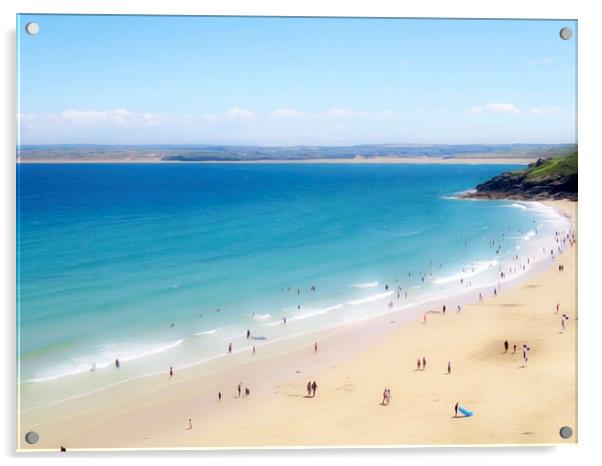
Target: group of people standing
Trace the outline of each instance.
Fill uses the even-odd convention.
[[[311,398],[315,397],[318,385],[317,387],[317,384],[315,380],[313,382],[309,381],[308,380],[306,388],[307,390],[307,398]]]

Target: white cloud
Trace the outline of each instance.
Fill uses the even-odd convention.
[[[528,64],[532,66],[544,66],[551,65],[553,64],[553,60],[547,57],[542,57],[544,58],[534,59],[528,60]]]
[[[491,112],[498,113],[520,113],[521,111],[518,107],[510,103],[506,103],[492,102],[484,105],[480,105],[470,108],[469,111],[473,113]]]
[[[257,119],[257,114],[250,110],[249,110],[236,107],[231,109],[226,112],[226,118],[232,120],[248,121],[252,121]]]
[[[339,107],[332,107],[325,109],[322,113],[321,111],[321,116],[328,118],[336,119],[351,118],[384,118],[392,116],[393,112],[388,110],[376,111],[369,111],[354,109]]]
[[[533,108],[529,109],[529,113],[535,115],[552,115],[560,113],[562,109],[559,107],[548,106],[544,107],[538,108]]]
[[[209,123],[216,123],[220,121],[220,117],[218,115],[211,113],[206,113],[201,116],[201,120],[204,122]]]
[[[270,116],[274,118],[294,118],[299,117],[303,115],[303,113],[294,109],[290,108],[279,108],[281,109],[277,109],[270,113]]]
[[[57,116],[64,122],[76,126],[95,126],[125,128],[159,127],[163,126],[183,124],[190,124],[193,119],[191,115],[185,115],[143,112],[141,113],[129,111],[125,109],[118,109],[114,110],[66,110],[57,115],[52,115],[47,116],[55,121]]]

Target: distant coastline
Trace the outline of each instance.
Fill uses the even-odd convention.
[[[465,164],[475,165],[488,164],[528,165],[537,159],[535,158],[503,158],[499,157],[491,158],[454,158],[432,157],[377,157],[363,158],[356,157],[354,158],[322,158],[297,160],[291,159],[230,160],[199,160],[189,161],[153,159],[133,159],[127,160],[109,159],[88,159],[84,160],[64,159],[25,159],[17,160],[17,163],[28,164],[217,164],[337,164],[446,164],[450,165]]]
[[[343,146],[268,146],[175,144],[171,145],[105,145],[83,144],[56,144],[52,145],[21,145],[17,147],[17,163],[166,163],[170,162],[185,163],[280,163],[293,164],[314,163],[373,164],[378,163],[409,164],[527,164],[539,159],[567,155],[576,150],[576,145],[572,144],[412,144],[370,144]]]

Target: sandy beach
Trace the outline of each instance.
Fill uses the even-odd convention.
[[[547,444],[577,442],[577,356],[576,247],[569,247],[553,262],[514,283],[503,284],[498,296],[488,293],[480,304],[473,296],[463,298],[462,313],[455,312],[456,300],[448,303],[447,312],[430,312],[423,321],[424,309],[405,310],[299,339],[294,345],[272,345],[269,354],[234,354],[225,367],[216,365],[213,373],[200,375],[194,367],[177,371],[171,380],[166,373],[109,390],[23,413],[19,419],[18,448],[39,450],[117,448],[177,448],[477,444]],[[555,201],[547,203],[566,213],[576,229],[577,202]],[[30,429],[40,433],[40,443],[31,447],[21,440]],[[471,417],[453,417],[456,402],[476,414]],[[566,441],[557,433],[562,426],[571,426],[576,434]],[[307,397],[306,382],[317,381],[316,397]],[[391,404],[381,405],[385,387],[391,390]],[[522,345],[530,347],[528,365],[522,363]],[[426,358],[427,369],[417,370],[416,360]],[[564,332],[561,328],[561,314],[569,315]],[[237,384],[242,383],[243,396],[238,397]],[[509,342],[509,352],[504,352],[504,340]],[[318,342],[318,352],[314,352],[313,340]],[[246,386],[251,392],[244,396]]]

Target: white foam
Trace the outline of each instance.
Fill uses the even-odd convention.
[[[379,282],[378,281],[374,281],[372,282],[362,283],[350,285],[350,287],[357,288],[373,288],[378,286],[379,284]]]
[[[271,318],[271,315],[269,314],[256,314],[251,317],[253,320],[260,321],[267,320]]]
[[[525,241],[527,241],[529,240],[536,235],[536,232],[533,230],[531,230],[521,238]]]
[[[483,261],[474,263],[464,267],[463,270],[458,272],[451,275],[441,277],[434,280],[434,283],[439,284],[444,284],[456,281],[459,282],[460,280],[472,277],[489,269],[499,264],[497,260],[491,260],[489,261]]]
[[[326,314],[328,312],[333,310],[342,308],[344,304],[338,304],[333,306],[321,309],[311,310],[292,317],[286,320],[289,321],[301,320],[305,319],[309,317]]]
[[[394,291],[387,291],[389,292],[378,293],[380,294],[371,295],[361,299],[347,302],[346,304],[351,305],[356,305],[363,304],[376,301],[384,298],[393,294],[394,294]]]
[[[91,356],[74,358],[64,363],[43,371],[37,376],[24,382],[38,383],[53,380],[64,377],[89,372],[93,364],[96,363],[96,369],[102,369],[114,364],[115,359],[125,362],[131,361],[170,350],[181,344],[184,340],[183,338],[173,342],[159,345],[147,344],[131,343],[109,344],[98,347],[97,352]]]
[[[203,331],[195,333],[194,332],[194,336],[198,336],[215,334],[217,331],[217,329],[212,329],[210,330]]]
[[[511,203],[513,204],[506,205],[503,207],[515,208],[523,210],[528,210],[528,209],[525,205],[518,203]]]

